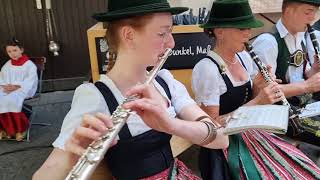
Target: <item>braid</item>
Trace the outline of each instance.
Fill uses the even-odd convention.
[[[109,72],[113,67],[115,63],[117,55],[117,48],[118,44],[116,43],[118,39],[114,39],[115,30],[111,24],[108,24],[107,27],[108,30],[106,35],[105,38],[109,47],[108,54],[108,63],[106,72]],[[113,33],[113,37],[112,35]]]
[[[108,54],[109,52],[108,63],[107,68],[107,72],[109,72],[113,67],[116,61],[117,55],[116,51],[110,48]]]
[[[204,32],[209,38],[213,40],[213,43],[210,45],[212,45],[211,49],[212,48],[216,45],[216,35],[214,33],[214,29],[212,28],[206,28],[205,27]]]

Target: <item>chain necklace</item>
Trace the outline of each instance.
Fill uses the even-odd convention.
[[[229,60],[225,59],[223,60],[226,61],[228,64],[233,65],[237,63],[237,59],[234,58],[234,60],[230,62]]]
[[[219,53],[219,50],[215,49],[212,50],[215,51],[223,60],[224,62],[225,60],[226,64],[233,65],[237,63],[237,60],[234,56],[234,60],[232,61],[230,61],[224,58],[223,59],[221,54],[223,53]]]

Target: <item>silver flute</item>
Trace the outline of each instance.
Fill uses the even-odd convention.
[[[260,73],[261,73],[265,80],[268,84],[272,83],[274,81],[268,71],[266,66],[259,58],[254,51],[252,45],[248,43],[245,43],[245,46],[251,57],[259,69]],[[287,97],[283,97],[281,100],[282,105],[290,106],[289,107],[291,124],[295,133],[298,134],[302,132],[303,131],[300,125],[300,121],[297,114],[299,113],[299,110],[295,108],[292,106],[291,105],[286,98]],[[280,93],[281,92],[279,88],[276,93]]]
[[[317,56],[317,60],[320,66],[320,54],[319,43],[315,34],[315,32],[314,28],[312,28],[308,23],[307,28],[307,30],[310,36],[311,41],[314,49],[315,51],[315,55]]]
[[[110,117],[113,123],[113,128],[109,129],[107,133],[100,137],[99,139],[92,142],[85,151],[84,153],[79,159],[73,168],[69,173],[65,180],[85,180],[89,179],[96,168],[100,162],[104,157],[107,151],[110,147],[112,143],[126,122],[127,119],[132,112],[130,109],[126,109],[122,108],[122,104],[132,101],[141,97],[138,95],[134,95],[125,98],[124,102],[117,107]],[[167,48],[163,56],[159,57],[159,62],[148,74],[147,80],[143,83],[150,84],[156,76],[158,71],[160,70],[167,59],[171,55],[172,49]]]

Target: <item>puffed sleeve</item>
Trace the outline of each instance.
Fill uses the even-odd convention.
[[[72,102],[70,111],[67,114],[64,119],[59,136],[58,137],[53,143],[53,146],[61,149],[65,149],[64,148],[65,141],[69,139],[75,129],[80,126],[81,120],[82,122],[82,116],[85,114],[92,114],[92,115],[98,112],[107,113],[105,114],[110,114],[107,106],[106,103],[98,89],[92,84],[90,83],[86,83],[88,84],[83,84],[78,87],[75,91]]]
[[[179,114],[184,107],[195,104],[195,102],[190,96],[186,88],[182,83],[175,79],[171,73],[167,70],[165,69],[158,71],[158,75],[166,82],[168,86],[172,97],[171,98],[171,103],[174,108],[176,113]]]
[[[272,67],[272,72],[274,75],[277,67],[278,45],[278,44],[275,38],[275,37],[268,33],[264,33],[257,37],[253,43],[252,42],[253,48],[254,50],[257,55],[264,64],[273,66]],[[256,65],[255,68],[257,68]]]
[[[220,91],[219,84],[221,83],[219,80],[220,74],[218,68],[215,64],[210,61],[211,60],[206,58],[197,63],[193,70],[192,75],[192,88],[195,95],[196,102],[199,104],[201,103],[205,105],[206,106],[219,105],[220,97]]]

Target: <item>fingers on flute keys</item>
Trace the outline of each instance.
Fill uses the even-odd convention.
[[[96,140],[102,135],[108,131],[108,129],[113,127],[112,121],[111,120],[108,116],[101,113],[97,113],[95,116],[86,114],[85,116],[84,114],[82,121],[80,125],[73,133],[70,139],[66,141],[65,148],[66,150],[75,154],[82,155],[85,150],[90,143],[94,140]]]

